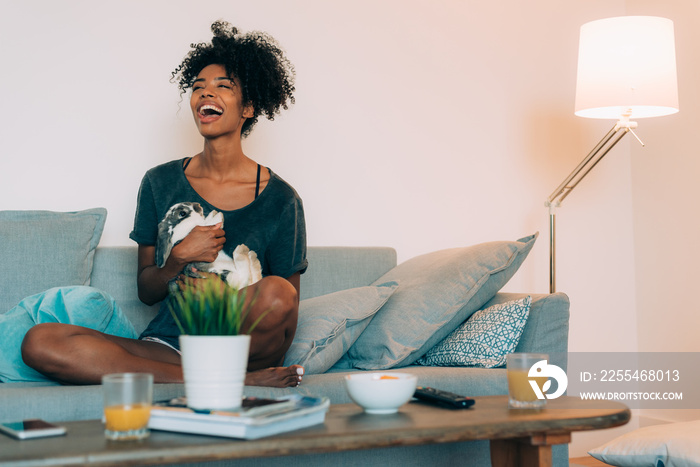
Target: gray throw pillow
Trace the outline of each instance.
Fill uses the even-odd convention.
[[[306,374],[314,374],[323,373],[333,366],[347,351],[371,321],[375,314],[387,301],[398,286],[394,281],[383,284],[344,290],[300,301],[297,329],[294,340],[285,357],[284,366],[298,364],[304,366]]]
[[[395,281],[399,283],[399,287],[338,364],[337,368],[355,368],[367,370],[400,367],[412,364],[478,310],[500,290],[519,268],[537,238],[536,234],[516,241],[495,241],[468,247],[443,250],[416,257],[399,265],[378,279],[376,283]]]
[[[89,285],[93,263],[94,251],[100,240],[108,211],[102,207],[76,212],[26,211],[0,211],[0,264],[4,265],[4,270],[0,275],[3,291],[0,295],[0,313],[6,312],[24,298],[54,287],[74,285]]]
[[[700,438],[700,420],[692,420],[646,426],[624,434],[588,452],[591,456],[608,465],[628,467],[659,466],[678,466],[695,467],[700,466],[700,448],[698,442]]]

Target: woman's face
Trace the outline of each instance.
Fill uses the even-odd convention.
[[[203,68],[192,86],[191,107],[196,124],[201,134],[205,137],[213,138],[225,135],[240,133],[243,122],[253,116],[253,109],[251,105],[244,106],[242,102],[242,94],[238,81],[226,75],[225,66],[214,64]]]

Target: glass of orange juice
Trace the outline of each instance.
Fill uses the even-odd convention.
[[[512,353],[507,356],[507,372],[509,403],[509,408],[526,409],[540,409],[545,405],[546,401],[543,388],[549,377],[535,376],[537,372],[533,370],[531,375],[531,367],[541,361],[547,362],[548,358],[548,354],[524,353]],[[534,384],[539,388],[539,397],[532,385]]]
[[[127,440],[142,439],[150,435],[147,427],[150,416],[153,390],[153,375],[144,373],[121,373],[102,376],[102,382],[104,398],[105,435],[108,439],[117,440]]]

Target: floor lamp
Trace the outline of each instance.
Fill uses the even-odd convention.
[[[575,187],[627,133],[631,133],[641,142],[633,130],[638,126],[631,118],[642,118],[668,115],[678,112],[678,101],[673,21],[665,18],[644,16],[629,16],[604,19],[586,23],[581,27],[580,36],[575,109],[575,114],[581,117],[618,120],[615,125],[549,197],[545,204],[549,209],[550,225],[550,293],[556,292],[556,210]]]

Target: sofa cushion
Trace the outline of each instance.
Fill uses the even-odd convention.
[[[0,264],[11,267],[11,271],[1,275],[2,279],[3,292],[0,296],[0,313],[7,311],[24,298],[54,287],[74,285],[89,285],[93,263],[94,251],[100,241],[107,214],[103,207],[76,212],[26,211],[0,211],[0,240],[2,244],[0,251]]]
[[[477,312],[419,359],[416,363],[429,366],[471,366],[485,368],[503,367],[506,362],[506,355],[514,351],[521,336],[528,317],[532,297],[528,296],[521,299],[495,305]]]
[[[296,334],[293,342],[286,354],[284,365],[298,364],[304,366],[307,374],[323,373],[333,366],[357,339],[373,318],[375,314],[397,288],[395,281],[375,286],[368,286],[345,290],[301,301]]]
[[[399,282],[399,287],[379,312],[348,352],[338,363],[338,368],[385,369],[410,365],[446,336],[495,295],[516,272],[531,249],[537,237],[536,234],[516,241],[504,241],[490,242],[468,247],[443,250],[415,257],[397,266],[377,280],[375,284],[393,281]]]
[[[700,466],[700,423],[700,419],[686,422],[680,422],[643,427],[623,435],[590,451],[589,454],[595,458],[610,465],[635,467],[640,466]]]

